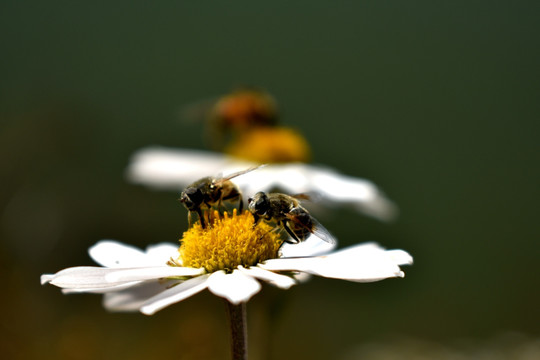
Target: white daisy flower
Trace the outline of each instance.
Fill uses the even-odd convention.
[[[392,220],[397,214],[397,208],[376,185],[365,179],[342,175],[331,168],[295,162],[293,163],[273,163],[259,169],[235,178],[234,181],[245,195],[250,196],[259,191],[272,191],[276,189],[289,194],[314,194],[321,204],[336,205],[341,204],[351,206],[360,212],[381,220]],[[171,149],[159,147],[148,147],[138,151],[133,155],[127,170],[127,177],[129,181],[159,189],[166,189],[180,191],[197,180],[210,174],[219,174],[226,175],[255,166],[255,162],[246,161],[220,153],[205,151],[181,149]]]
[[[149,315],[206,289],[236,305],[246,302],[261,289],[260,280],[286,290],[301,281],[307,274],[359,282],[370,282],[404,275],[399,266],[412,264],[412,257],[404,250],[387,250],[374,243],[366,243],[329,253],[334,245],[322,242],[313,236],[299,245],[283,244],[277,233],[265,222],[253,227],[253,216],[247,211],[240,215],[220,215],[215,211],[211,227],[204,229],[198,223],[184,233],[180,248],[172,244],[161,244],[150,246],[145,251],[110,240],[102,240],[89,249],[89,255],[102,267],[86,266],[67,268],[55,274],[41,275],[41,284],[48,283],[60,287],[64,293],[104,293],[104,307],[112,311],[140,311],[144,314]]]

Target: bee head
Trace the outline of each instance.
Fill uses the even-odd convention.
[[[188,210],[192,211],[198,208],[202,204],[204,197],[200,189],[196,187],[188,187],[183,191],[179,200],[183,203]]]
[[[259,215],[263,215],[269,210],[270,204],[268,197],[264,192],[257,192],[253,197],[248,199],[248,207],[250,211],[254,214]]]

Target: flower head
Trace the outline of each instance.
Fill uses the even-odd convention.
[[[41,284],[49,283],[62,288],[64,293],[104,293],[104,306],[111,311],[139,311],[148,315],[206,289],[234,304],[246,302],[261,289],[259,279],[286,290],[296,284],[307,274],[359,282],[377,281],[387,278],[405,276],[398,265],[412,264],[412,257],[403,250],[386,250],[374,243],[366,243],[335,252],[328,252],[336,245],[323,242],[313,236],[298,245],[283,243],[268,224],[260,223],[253,227],[253,217],[247,210],[244,214],[220,215],[215,211],[211,217],[211,226],[203,230],[198,223],[184,233],[180,248],[171,244],[160,244],[149,247],[144,251],[110,240],[102,240],[89,249],[89,254],[102,267],[86,266],[67,268],[55,274],[46,274],[41,277]]]
[[[222,217],[216,210],[211,215],[212,220],[209,228],[203,229],[199,222],[184,233],[179,252],[178,262],[185,266],[195,268],[203,268],[209,273],[221,270],[231,272],[239,266],[250,267],[269,259],[276,258],[282,241],[270,225],[261,222],[254,227],[254,218],[248,211],[238,216],[235,208],[231,218],[226,212]]]

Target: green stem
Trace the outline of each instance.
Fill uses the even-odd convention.
[[[231,332],[231,338],[232,360],[247,360],[247,331],[246,308],[246,303],[242,303],[236,306],[225,299]]]

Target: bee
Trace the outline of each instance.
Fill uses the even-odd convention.
[[[183,117],[190,119],[202,120],[206,122],[205,134],[210,146],[217,150],[221,150],[225,144],[237,135],[253,128],[262,127],[272,127],[278,125],[278,111],[277,104],[273,96],[264,90],[253,87],[240,87],[218,98],[201,101],[191,105],[186,106],[182,112]]]
[[[254,88],[240,88],[220,98],[212,108],[210,116],[217,126],[225,130],[242,130],[254,126],[271,126],[276,125],[277,119],[277,106],[273,97],[268,93],[262,90]]]
[[[191,226],[191,214],[194,212],[198,214],[203,230],[206,226],[203,214],[203,210],[207,210],[215,206],[219,208],[223,205],[223,201],[231,203],[238,202],[239,213],[243,211],[243,199],[240,189],[230,180],[236,177],[250,172],[263,166],[263,165],[258,166],[234,173],[224,178],[218,177],[205,177],[198,180],[187,187],[181,194],[179,201],[182,202],[188,211],[188,221]]]
[[[337,242],[333,235],[312,216],[300,203],[299,198],[302,196],[292,196],[280,193],[270,193],[258,192],[253,197],[248,199],[248,209],[254,215],[256,225],[262,219],[275,222],[285,230],[291,238],[284,241],[295,244],[305,240],[312,234],[324,241],[334,245]]]

